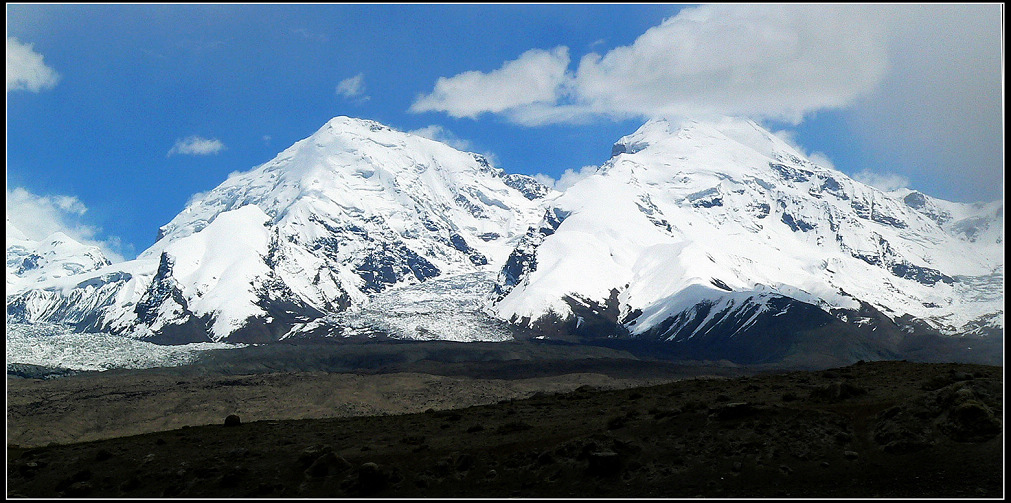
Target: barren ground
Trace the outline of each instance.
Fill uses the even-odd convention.
[[[8,497],[774,497],[1003,497],[1003,368],[983,365],[894,362],[861,363],[833,370],[762,373],[721,364],[674,365],[625,359],[614,354],[568,360],[538,360],[512,354],[486,357],[484,362],[433,360],[428,356],[361,366],[358,372],[336,371],[342,364],[329,362],[330,369],[300,372],[218,363],[198,367],[90,374],[47,380],[8,378]],[[228,414],[239,415],[241,425],[223,425]]]

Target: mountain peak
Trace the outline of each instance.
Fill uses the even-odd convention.
[[[713,116],[702,118],[672,117],[651,119],[634,132],[619,139],[612,148],[612,157],[625,153],[634,154],[642,151],[649,147],[663,151],[663,155],[685,155],[694,151],[749,151],[774,161],[786,159],[813,164],[802,153],[778,136],[750,119],[726,116]]]
[[[82,243],[60,231],[55,232],[41,240],[36,241],[29,238],[8,219],[7,228],[7,290],[8,294],[48,280],[94,271],[111,264],[99,247]]]
[[[380,131],[394,131],[393,129],[379,122],[369,119],[358,118],[347,116],[336,116],[329,120],[321,129],[329,131],[347,131],[362,132],[369,131],[373,132]]]
[[[106,273],[100,278],[80,278],[83,290],[100,284],[108,303],[93,318],[103,329],[184,342],[206,338],[260,342],[280,339],[313,319],[366,304],[370,296],[394,287],[417,285],[440,276],[495,271],[516,243],[543,215],[541,203],[547,189],[528,176],[506,174],[478,154],[463,152],[436,141],[391,128],[375,121],[338,116],[262,165],[230,176],[217,187],[194,197],[182,212],[161,228],[158,241],[118,274]],[[66,297],[52,296],[46,302],[73,302]],[[25,299],[26,318],[34,304]]]
[[[657,326],[674,326],[697,315],[690,312],[704,298],[713,306],[743,306],[740,294],[754,300],[771,293],[830,309],[854,309],[858,298],[897,319],[908,314],[945,333],[959,333],[994,311],[992,298],[964,296],[959,277],[973,277],[964,284],[993,285],[993,271],[1002,271],[1001,219],[969,208],[914,195],[884,193],[833,169],[818,166],[780,137],[751,120],[730,117],[653,119],[615,144],[612,157],[592,176],[581,179],[550,204],[549,212],[566,216],[520,250],[529,268],[505,271],[513,286],[497,305],[499,316],[534,327],[539,320],[568,319],[578,327],[587,316],[577,304],[617,307],[628,330],[640,336]]]

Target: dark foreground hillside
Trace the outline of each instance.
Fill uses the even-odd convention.
[[[893,362],[873,362],[836,369],[734,377],[689,379],[648,387],[608,390],[587,388],[460,409],[398,415],[302,420],[263,420],[235,425],[213,424],[84,443],[32,448],[8,446],[8,497],[697,497],[1001,497],[1003,466],[1002,368],[982,365]]]

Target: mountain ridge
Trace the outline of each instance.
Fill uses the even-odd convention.
[[[62,232],[55,232],[40,241],[32,240],[7,217],[6,225],[7,294],[50,279],[85,273],[101,268],[112,263],[97,246],[84,244]]]
[[[610,319],[636,336],[668,321],[678,331],[697,317],[690,310],[705,302],[742,315],[741,301],[774,293],[828,310],[859,311],[864,301],[897,319],[906,314],[925,320],[933,329],[952,334],[1003,308],[998,302],[959,302],[968,293],[955,290],[968,283],[988,283],[991,290],[1003,279],[1002,203],[975,207],[990,212],[989,219],[972,214],[968,205],[941,202],[910,190],[899,199],[860,183],[835,170],[815,165],[786,143],[753,122],[725,118],[717,122],[652,120],[614,145],[612,156],[597,172],[577,182],[551,204],[564,219],[525,243],[526,270],[503,270],[504,295],[497,301],[498,316],[532,328],[563,321],[576,331],[582,319],[570,305],[577,296],[591,312],[611,303],[619,310]],[[949,233],[953,211],[985,232]],[[972,242],[970,235],[988,238],[990,243]],[[754,320],[753,313],[739,323],[737,329]],[[729,298],[748,290],[741,300]],[[910,307],[911,297],[923,307]]]
[[[160,228],[158,241],[111,276],[94,273],[95,288],[107,300],[62,318],[82,328],[97,329],[180,342],[212,340],[267,342],[284,338],[290,331],[325,314],[368,303],[369,297],[393,286],[417,284],[430,278],[489,269],[512,247],[511,241],[538,217],[537,200],[551,191],[527,176],[506,174],[479,155],[459,151],[438,142],[392,129],[372,121],[337,116],[309,137],[282,151],[272,160],[249,171],[233,174],[215,189],[195,196],[173,220]],[[56,290],[80,291],[81,281],[14,297],[15,313],[28,320],[52,319],[53,306],[73,297],[59,295]],[[234,244],[230,241],[236,236],[256,237]]]
[[[1003,331],[1003,203],[955,204],[906,189],[885,193],[816,163],[753,121],[725,117],[709,121],[654,119],[615,143],[608,162],[561,193],[525,175],[507,173],[480,156],[362,119],[335,116],[316,132],[249,171],[233,173],[215,189],[195,195],[182,212],[159,229],[157,242],[132,261],[104,265],[71,277],[49,278],[38,286],[8,294],[8,317],[20,321],[64,322],[80,330],[102,330],[166,343],[207,341],[270,342],[295,337],[345,337],[386,324],[354,320],[378,294],[407,289],[382,301],[388,310],[410,305],[413,313],[433,297],[425,285],[434,278],[466,277],[456,307],[444,303],[440,309],[474,312],[467,322],[486,327],[505,323],[555,337],[624,338],[677,342],[710,338],[724,342],[759,330],[782,330],[791,323],[816,331],[828,326],[896,333],[984,334]],[[390,334],[395,337],[439,338],[439,324],[411,324],[422,335]],[[474,310],[475,287],[490,284],[483,309]],[[513,329],[487,329],[498,340]],[[451,336],[457,340],[481,340],[479,336]],[[444,298],[450,291],[432,283]]]

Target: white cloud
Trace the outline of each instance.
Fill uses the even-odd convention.
[[[465,139],[461,139],[452,132],[439,125],[431,125],[409,131],[408,133],[444,143],[456,149],[464,151],[469,151],[473,149],[473,145],[471,141]]]
[[[190,207],[194,202],[204,199],[208,195],[210,194],[211,190],[206,191],[196,192],[190,195],[186,202],[184,206],[186,208]],[[241,173],[237,171],[232,171],[225,179],[229,179],[240,174]]]
[[[209,155],[218,153],[226,148],[224,144],[218,139],[208,139],[194,135],[186,138],[177,140],[173,147],[169,151],[167,156],[171,156],[176,154],[189,155]]]
[[[888,160],[890,169],[899,169],[917,183],[917,188],[939,197],[966,201],[993,200],[1003,197],[1004,139],[1003,60],[1003,7],[999,4],[910,5],[897,4],[880,8],[891,28],[889,35],[890,68],[878,89],[857,103],[846,117],[850,127],[872,155]]]
[[[24,234],[27,239],[35,241],[42,240],[59,231],[84,244],[99,247],[110,260],[118,262],[123,260],[122,250],[132,248],[128,245],[124,245],[120,238],[113,236],[102,240],[98,237],[101,232],[101,228],[86,224],[81,220],[87,211],[87,207],[75,197],[66,195],[44,196],[36,195],[21,187],[17,187],[12,190],[6,190],[6,210],[8,222]]]
[[[535,180],[545,186],[553,188],[557,180],[550,176],[542,173],[538,173],[532,176]]]
[[[797,143],[796,138],[796,132],[787,130],[782,130],[778,131],[774,131],[773,134],[795,149],[805,157],[814,163],[820,166],[831,169],[835,169],[835,165],[825,153],[821,152],[808,152],[804,147]]]
[[[619,47],[604,55],[588,54],[580,62],[576,81],[580,96],[591,111],[627,116],[724,114],[770,118],[799,122],[805,114],[818,109],[841,107],[875,86],[884,72],[886,61],[883,27],[867,8],[838,5],[772,5],[724,4],[688,8],[643,33],[631,46]]]
[[[25,44],[12,37],[7,37],[6,55],[7,61],[6,92],[21,89],[36,92],[54,87],[60,78],[59,74],[44,63],[43,56],[35,52],[32,48],[32,44]]]
[[[557,180],[550,176],[540,173],[533,176],[533,178],[544,185],[560,191],[564,191],[579,181],[592,175],[598,171],[599,167],[592,165],[587,165],[578,170],[566,169]]]
[[[410,111],[443,111],[454,117],[475,117],[484,112],[502,113],[515,122],[526,125],[584,121],[597,116],[624,118],[669,115],[741,115],[797,122],[814,110],[843,107],[879,83],[887,64],[883,23],[877,21],[873,6],[721,4],[687,8],[644,33],[631,45],[616,48],[603,55],[592,53],[583,56],[574,72],[568,72],[568,48],[559,46],[550,52],[534,49],[488,73],[472,71],[437,80],[433,93],[417,98]]]
[[[571,68],[567,47],[530,51],[490,72],[472,71],[438,79],[431,93],[419,96],[410,109],[414,112],[441,111],[455,117],[473,117],[492,112],[524,127],[558,123],[586,123],[601,119],[640,119],[659,116],[739,116],[797,124],[818,110],[847,109],[840,114],[867,153],[884,160],[901,177],[939,192],[938,196],[967,202],[1003,198],[1004,143],[1003,138],[1003,6],[999,4],[709,4],[686,8],[643,33],[630,45],[583,55]],[[831,166],[831,160],[818,151],[807,154],[817,164]]]
[[[835,169],[835,165],[827,155],[822,152],[814,152],[807,155],[808,159],[820,166],[825,167],[831,169]]]
[[[290,30],[294,33],[297,34],[306,39],[312,41],[323,43],[328,41],[329,37],[324,33],[319,32],[311,31],[305,28],[297,28]]]
[[[908,187],[909,181],[905,176],[893,173],[878,173],[867,170],[864,170],[853,175],[852,178],[860,182],[874,187],[884,191],[891,191],[896,189]]]
[[[570,60],[567,47],[558,47],[550,51],[535,49],[525,52],[517,59],[504,63],[502,67],[487,73],[468,71],[449,78],[438,78],[432,93],[418,97],[410,108],[410,112],[442,111],[453,117],[475,117],[486,112],[500,113],[532,105],[552,105],[557,101],[561,92],[560,87],[567,81],[566,70]]]
[[[370,97],[365,95],[365,90],[364,75],[360,73],[352,77],[340,81],[336,87],[336,92],[337,94],[349,99],[356,99],[360,101],[364,101],[370,99]]]

